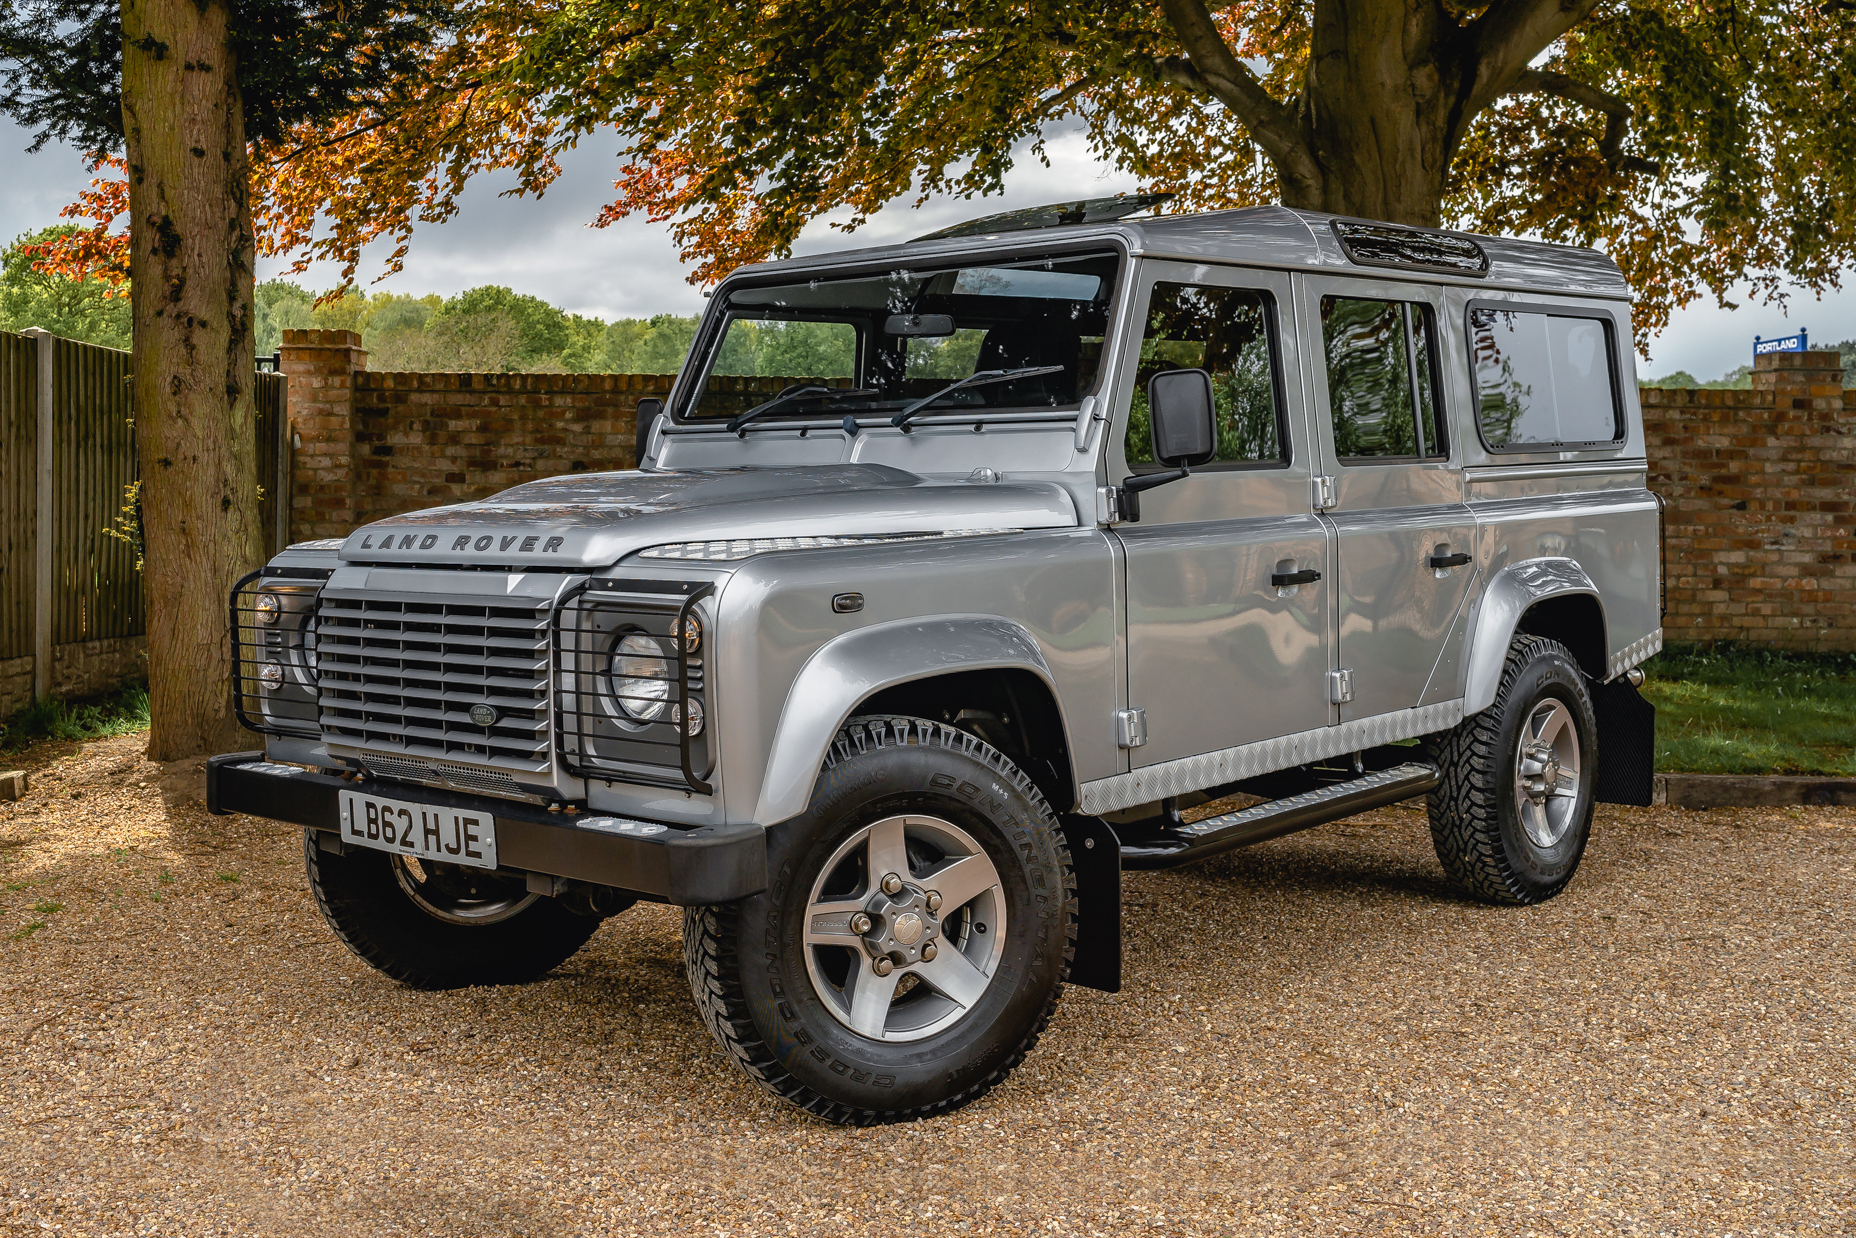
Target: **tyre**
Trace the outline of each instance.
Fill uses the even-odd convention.
[[[1075,881],[1060,827],[1040,791],[1007,758],[972,735],[921,718],[856,718],[836,736],[806,813],[769,831],[769,890],[734,904],[686,909],[684,936],[686,970],[703,1019],[734,1062],[768,1090],[827,1120],[858,1125],[916,1119],[968,1104],[1002,1081],[1033,1046],[1052,1014],[1071,961],[1076,930]]]
[[[1450,877],[1472,895],[1490,902],[1517,905],[1538,903],[1558,894],[1571,881],[1586,848],[1592,820],[1597,759],[1597,728],[1584,674],[1563,644],[1522,633],[1511,644],[1494,703],[1448,733],[1437,747],[1442,780],[1429,796],[1429,817],[1436,854]]]
[[[599,927],[600,917],[571,913],[556,900],[528,892],[524,878],[356,848],[339,855],[319,848],[315,831],[305,830],[305,859],[309,883],[325,920],[348,950],[381,972],[415,988],[437,990],[479,985],[520,984],[539,978],[575,953]]]

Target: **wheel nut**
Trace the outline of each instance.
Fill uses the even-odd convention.
[[[930,912],[938,912],[943,903],[942,895],[937,891],[932,890],[927,892],[925,900],[927,908]]]
[[[873,922],[871,916],[867,913],[859,911],[850,917],[849,926],[852,932],[859,935],[867,934],[871,929]]]
[[[935,943],[931,941],[923,944],[920,952],[921,958],[924,962],[931,961],[935,958],[938,952]]]
[[[885,894],[893,896],[901,892],[904,883],[901,877],[895,873],[889,873],[884,876],[879,886]]]
[[[877,976],[882,977],[889,975],[894,969],[894,962],[888,955],[877,956],[873,963],[873,971]]]

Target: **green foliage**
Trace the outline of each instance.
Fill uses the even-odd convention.
[[[647,319],[620,319],[606,327],[602,369],[606,372],[652,374],[672,373],[679,368],[693,341],[698,322],[695,316],[687,318],[669,314],[659,314]]]
[[[758,321],[738,319],[729,324],[713,373],[720,376],[849,377],[854,373],[856,349],[856,329],[847,323]]]
[[[85,701],[70,702],[47,698],[36,701],[0,724],[0,752],[15,751],[39,740],[91,740],[146,730],[149,724],[149,701],[146,684],[130,684],[106,696]]]
[[[1856,775],[1856,654],[1811,655],[1724,644],[1711,647],[1671,646],[1645,665],[1647,679],[1641,693],[1657,707],[1657,770],[1702,773]]]
[[[142,482],[138,479],[125,484],[123,495],[124,502],[110,525],[102,530],[105,535],[126,543],[133,549],[135,556],[135,570],[141,572],[145,564],[145,547],[140,492]]]
[[[456,10],[448,0],[239,0],[229,34],[228,58],[236,67],[245,133],[254,141],[281,141],[292,126],[334,120],[356,101],[411,77],[456,26]],[[121,95],[122,35],[119,0],[11,0],[0,6],[0,110],[36,132],[39,145],[55,137],[83,151],[116,152],[124,137]]]
[[[131,305],[125,296],[107,296],[110,286],[99,280],[74,280],[33,270],[31,256],[23,253],[20,247],[83,231],[73,225],[60,225],[21,235],[0,256],[0,330],[17,331],[27,327],[41,327],[63,337],[125,350],[130,347]]]
[[[435,318],[440,321],[470,318],[488,320],[500,315],[514,323],[516,336],[511,368],[531,369],[552,359],[558,359],[567,349],[571,336],[568,317],[563,311],[531,295],[518,293],[502,286],[480,286],[445,301]]]

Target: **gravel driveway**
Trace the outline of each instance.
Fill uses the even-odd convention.
[[[215,819],[162,783],[133,736],[43,754],[29,798],[0,811],[0,1233],[493,1235],[1378,1234],[1829,1234],[1855,1230],[1851,947],[1856,918],[1856,809],[1604,810],[1582,873],[1566,895],[1541,908],[1505,911],[1462,902],[1443,883],[1421,812],[1400,806],[1172,873],[1129,877],[1130,986],[1118,996],[1069,989],[1050,1032],[1011,1082],[955,1116],[863,1132],[829,1127],[769,1099],[727,1067],[695,1017],[682,975],[677,913],[657,906],[628,911],[550,978],[525,988],[417,994],[376,975],[333,942],[305,891],[296,832],[250,818]]]

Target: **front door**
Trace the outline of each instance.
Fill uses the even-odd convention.
[[[1336,534],[1335,661],[1342,722],[1433,702],[1426,691],[1476,572],[1475,520],[1464,500],[1460,450],[1450,440],[1440,342],[1443,301],[1440,291],[1420,285],[1298,276],[1302,338],[1323,351],[1306,366],[1319,450],[1332,483],[1332,503],[1327,512]]]
[[[1155,469],[1146,410],[1146,384],[1153,375],[1170,369],[1203,368],[1212,374],[1218,418],[1217,458],[1183,479],[1140,494],[1141,520],[1114,527],[1125,551],[1130,706],[1145,711],[1147,741],[1129,752],[1134,769],[1327,726],[1329,535],[1310,500],[1311,458],[1300,386],[1283,378],[1298,372],[1293,340],[1278,327],[1291,308],[1287,276],[1181,263],[1149,263],[1133,292],[1143,309],[1136,374],[1123,373],[1114,397],[1120,433],[1109,449],[1111,481]],[[1226,780],[1208,768],[1202,786]],[[1272,578],[1300,577],[1308,583],[1276,584]]]

